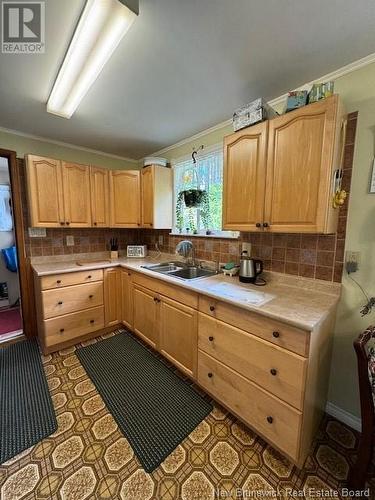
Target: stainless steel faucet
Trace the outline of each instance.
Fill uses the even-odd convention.
[[[195,252],[195,248],[192,242],[188,240],[184,240],[180,242],[179,242],[176,247],[176,254],[178,254],[182,256],[186,259],[190,257],[191,261],[190,265],[195,267],[196,265]]]

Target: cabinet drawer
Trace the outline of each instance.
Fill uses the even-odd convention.
[[[91,283],[66,287],[61,289],[47,290],[42,292],[42,304],[43,318],[46,319],[98,306],[103,305],[103,282],[94,282],[96,283]]]
[[[303,396],[307,359],[281,348],[234,327],[203,314],[199,312],[199,348],[265,389],[298,409],[302,409]]]
[[[41,277],[40,281],[42,290],[57,288],[79,284],[89,283],[91,282],[103,280],[103,272],[102,268],[97,270],[82,271],[71,273],[66,273],[53,275],[49,276],[45,276]]]
[[[49,319],[44,321],[44,332],[45,336],[44,341],[45,346],[48,347],[62,343],[100,329],[104,328],[104,307],[100,306],[89,310],[65,315],[57,318]]]
[[[307,357],[308,353],[310,333],[300,329],[243,309],[231,305],[227,303],[203,296],[199,296],[199,310],[208,315],[253,334],[277,345],[301,355]]]
[[[205,353],[198,350],[198,382],[204,388],[215,398],[222,403],[256,431],[293,459],[298,460],[299,441],[301,421],[301,413],[258,387],[250,381]]]
[[[172,285],[161,280],[150,278],[146,276],[136,273],[134,275],[133,282],[151,290],[155,292],[168,297],[181,303],[196,309],[198,308],[198,295],[194,292],[188,291],[181,287]]]

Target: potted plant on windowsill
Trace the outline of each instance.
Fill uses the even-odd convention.
[[[201,219],[207,235],[211,233],[209,231],[210,223],[210,211],[208,194],[206,190],[194,189],[179,191],[176,204],[176,217],[177,227],[181,233],[182,232],[184,219],[183,214],[183,210],[184,206],[189,209],[196,208],[200,210]],[[195,233],[197,232],[192,215],[191,209],[189,212],[189,216],[190,229]]]

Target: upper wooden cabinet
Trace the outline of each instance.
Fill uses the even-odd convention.
[[[90,170],[89,166],[74,163],[62,162],[63,182],[63,194],[64,202],[65,224],[70,227],[91,227],[91,207],[90,184]]]
[[[332,208],[333,178],[336,170],[340,168],[339,159],[343,138],[341,133],[343,112],[338,95],[334,96],[273,119],[266,123],[250,127],[226,138],[224,145],[224,156],[225,160],[223,225],[225,229],[249,230],[260,229],[273,232],[291,232],[332,233],[336,231],[339,211]],[[267,149],[263,148],[263,138],[267,140]]]
[[[151,165],[142,169],[141,174],[141,200],[142,208],[141,212],[142,218],[142,227],[148,227],[156,229],[168,229],[172,228],[172,171],[168,168],[155,165]]]
[[[118,227],[129,228],[140,227],[141,223],[140,183],[140,172],[132,170],[112,170],[110,173],[110,223],[111,227]]]
[[[265,209],[265,220],[275,232],[300,232],[327,233],[336,231],[338,210],[332,209],[333,181],[334,171],[342,166],[338,164],[338,157],[343,110],[336,95],[270,121],[268,149]]]
[[[53,159],[27,155],[26,160],[27,184],[31,223],[32,227],[58,227],[62,226],[77,227],[91,227],[90,185],[89,166],[63,162]]]
[[[61,161],[32,155],[26,155],[26,164],[27,186],[30,215],[30,222],[32,227],[52,227],[63,226],[65,221],[64,213],[62,170]]]
[[[95,227],[109,227],[110,223],[109,218],[109,171],[110,170],[91,166],[90,171],[91,204],[92,224]]]
[[[265,191],[267,136],[268,122],[263,123],[250,127],[226,137],[224,141],[224,171],[223,194],[223,228],[229,230],[252,231],[258,229],[256,224],[264,220],[264,195]]]

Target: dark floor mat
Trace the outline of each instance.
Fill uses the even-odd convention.
[[[129,442],[146,472],[152,472],[194,429],[212,410],[212,404],[207,401],[152,353],[125,331],[107,339],[77,350],[77,355],[117,423]]]
[[[44,371],[38,346],[35,341],[22,341],[0,349],[0,464],[1,464],[37,443],[57,430],[57,422]]]

